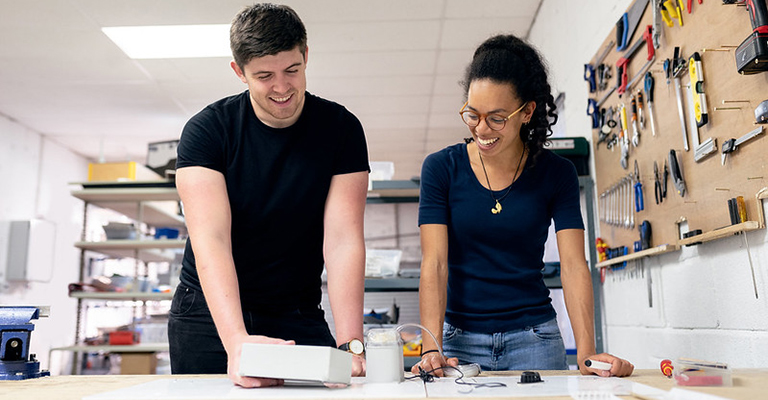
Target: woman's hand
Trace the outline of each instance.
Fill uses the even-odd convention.
[[[422,356],[421,360],[412,367],[411,372],[416,375],[420,375],[420,369],[442,378],[444,376],[443,367],[447,366],[456,367],[458,366],[458,358],[447,358],[443,356],[438,352],[430,352]]]
[[[582,375],[594,374],[605,377],[615,376],[618,377],[623,377],[631,375],[634,369],[634,365],[629,362],[629,361],[619,358],[607,353],[602,353],[587,357],[579,361],[579,369]],[[592,367],[587,367],[584,363],[587,359],[611,364],[610,370],[606,370]]]

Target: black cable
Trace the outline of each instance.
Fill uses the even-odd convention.
[[[438,370],[452,369],[457,371],[459,375],[454,381],[456,384],[472,386],[474,388],[478,388],[485,387],[489,388],[500,387],[506,387],[507,385],[502,382],[488,382],[484,383],[466,382],[463,380],[464,376],[463,372],[458,368],[451,366],[445,366],[436,368],[429,371],[424,370],[420,365],[419,368],[419,374],[405,379],[414,379],[418,378],[426,383],[434,381],[435,375],[432,373]]]

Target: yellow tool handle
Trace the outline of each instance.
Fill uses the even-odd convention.
[[[737,206],[739,214],[740,222],[743,222],[742,223],[747,221],[747,217],[745,201],[743,196],[738,196],[737,199]]]
[[[625,107],[622,105],[620,112],[621,112],[621,116],[622,130],[627,130],[628,128],[627,118],[626,107]]]
[[[666,9],[667,8],[662,7],[660,10],[661,15],[663,20],[666,24],[668,27],[672,27],[673,23],[669,13]]]
[[[667,0],[663,3],[663,7],[667,12],[668,16],[675,19],[679,18],[677,9],[676,5],[673,4],[671,0]],[[672,26],[671,23],[671,19],[670,21],[670,25],[668,26]]]

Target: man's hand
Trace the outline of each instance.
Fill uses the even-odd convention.
[[[365,376],[366,372],[366,359],[359,355],[353,355],[352,362],[352,376],[354,377]]]
[[[261,378],[242,376],[238,374],[239,370],[241,351],[243,343],[274,344],[289,345],[295,345],[295,341],[291,340],[286,340],[264,336],[249,336],[247,335],[231,344],[232,350],[227,349],[228,359],[228,376],[234,384],[247,388],[275,386],[282,385],[284,381],[279,379]]]
[[[458,358],[447,358],[443,356],[438,352],[431,352],[422,356],[421,360],[412,367],[411,372],[414,374],[419,375],[420,371],[419,368],[436,376],[443,377],[444,373],[442,367],[447,366],[458,367]]]
[[[582,375],[586,375],[595,374],[604,377],[608,377],[612,376],[623,377],[631,375],[634,369],[634,365],[629,362],[629,361],[619,358],[607,353],[600,353],[602,354],[592,355],[587,357],[581,358],[578,362],[579,369]],[[599,361],[611,364],[610,370],[605,370],[591,367],[587,367],[584,363],[587,359],[595,361]]]

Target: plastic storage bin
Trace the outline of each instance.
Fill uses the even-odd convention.
[[[387,277],[393,277],[397,276],[402,256],[402,250],[366,249],[366,267],[365,276],[374,278]]]
[[[732,386],[733,384],[730,367],[724,363],[697,360],[681,358],[673,362],[673,377],[676,384],[680,386]]]

